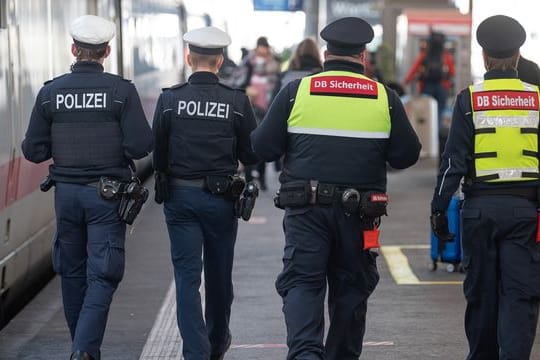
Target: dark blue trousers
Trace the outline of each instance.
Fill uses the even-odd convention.
[[[467,360],[524,360],[529,359],[535,336],[538,317],[540,294],[540,254],[535,241],[537,222],[536,204],[526,199],[512,196],[483,196],[465,199],[462,211],[462,232],[463,262],[466,272],[464,291],[467,302],[465,318],[465,327],[470,350]]]
[[[361,353],[364,333],[368,298],[374,290],[379,279],[375,258],[378,254],[363,250],[363,227],[358,215],[346,216],[340,208],[319,206],[315,205],[302,208],[286,209],[283,223],[286,242],[283,259],[284,267],[276,282],[277,291],[283,297],[283,308],[287,330],[288,360],[347,360],[358,359]],[[325,346],[323,345],[324,331],[324,304],[328,282],[328,304],[330,324]]]
[[[125,224],[121,221],[117,212],[119,200],[108,201],[101,198],[96,188],[85,185],[57,183],[55,191],[55,204],[57,228],[53,249],[53,267],[60,276],[65,317],[71,334],[73,351],[79,350],[87,352],[97,360],[100,360],[100,347],[102,343],[110,305],[115,291],[124,274],[125,256],[124,250]]]
[[[177,319],[180,332],[183,339],[183,355],[185,360],[208,360],[211,355],[220,354],[224,352],[230,337],[229,323],[233,296],[232,271],[235,244],[238,222],[234,212],[234,202],[227,200],[221,196],[217,196],[197,187],[181,186],[171,186],[169,190],[171,195],[170,199],[165,202],[164,210],[171,244],[171,252],[176,288],[177,310]],[[204,267],[205,285],[205,313],[203,318],[200,293],[201,273]]]

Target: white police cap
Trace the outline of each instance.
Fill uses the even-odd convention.
[[[76,45],[86,48],[96,49],[105,47],[115,34],[115,24],[112,22],[101,17],[90,15],[84,15],[75,19],[71,24],[70,29],[70,33]]]
[[[192,30],[184,34],[183,38],[186,43],[188,43],[190,51],[202,54],[209,55],[222,54],[224,48],[231,44],[231,38],[227,33],[215,27],[209,26],[211,27],[206,27]]]

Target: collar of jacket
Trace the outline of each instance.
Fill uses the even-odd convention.
[[[215,73],[203,71],[198,71],[200,72],[195,72],[190,76],[188,80],[189,84],[217,84],[219,81],[219,79]]]
[[[104,67],[99,63],[91,61],[78,61],[72,65],[72,72],[102,72],[104,71]]]
[[[517,70],[509,70],[505,71],[497,70],[490,70],[484,74],[484,80],[499,79],[505,79],[518,78]]]
[[[364,73],[364,66],[358,63],[342,60],[330,60],[324,62],[324,71],[347,71],[362,74]]]

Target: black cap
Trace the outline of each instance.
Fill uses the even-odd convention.
[[[365,49],[365,44],[370,43],[374,36],[373,29],[370,24],[362,19],[355,17],[346,17],[337,20],[329,24],[321,31],[320,36],[328,42],[327,47],[329,52],[335,55],[354,55],[359,53]]]
[[[477,40],[487,55],[493,58],[506,58],[516,54],[521,46],[525,42],[526,36],[526,32],[520,23],[514,19],[510,17],[502,15],[495,15],[484,20],[478,27],[476,34]]]

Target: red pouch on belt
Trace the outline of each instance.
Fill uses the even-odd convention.
[[[377,229],[373,229],[371,230],[364,230],[363,233],[364,246],[364,250],[367,250],[380,247],[379,241],[379,237],[380,231]]]
[[[539,243],[540,243],[540,211],[538,212],[537,213],[537,227],[536,242]]]

